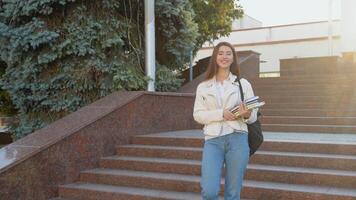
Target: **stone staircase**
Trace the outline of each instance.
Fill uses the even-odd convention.
[[[200,162],[202,151],[203,139],[201,130],[188,130],[136,136],[131,138],[130,144],[117,147],[117,155],[102,157],[98,168],[82,171],[78,182],[59,186],[59,200],[84,200],[159,199],[200,199]],[[356,136],[350,135],[341,138],[334,134],[293,134],[284,134],[284,138],[271,132],[265,132],[266,141],[256,155],[251,158],[246,172],[242,197],[246,199],[271,200],[284,200],[288,199],[347,200],[356,199]],[[223,180],[220,187],[223,192]]]
[[[337,133],[356,133],[356,74],[350,74],[348,75],[328,75],[314,76],[306,75],[297,77],[256,79],[251,81],[254,87],[255,94],[259,96],[266,101],[266,105],[261,110],[263,114],[263,130],[268,131],[299,132],[314,132]]]
[[[256,95],[260,96],[267,103],[262,109],[262,125],[266,140],[261,148],[250,160],[245,176],[244,187],[242,193],[242,199],[271,200],[356,200],[356,72],[332,74],[325,73],[309,75],[305,72],[283,70],[291,76],[277,78],[249,79],[253,86]],[[101,158],[97,168],[82,171],[76,182],[58,186],[58,196],[55,200],[113,200],[150,199],[155,200],[182,199],[186,200],[201,199],[200,192],[200,164],[203,142],[202,132],[198,130],[185,130],[136,136],[132,137],[129,144],[118,146],[116,154],[111,156]],[[198,83],[198,79],[184,86],[179,92],[193,93]],[[221,185],[221,200],[223,192],[223,179]],[[298,72],[298,76],[293,75]]]

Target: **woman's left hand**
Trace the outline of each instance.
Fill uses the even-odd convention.
[[[239,111],[240,116],[246,119],[250,117],[252,111],[247,109],[247,108],[245,104],[241,102],[239,106],[238,113]]]

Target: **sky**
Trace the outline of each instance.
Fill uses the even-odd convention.
[[[319,21],[324,20],[328,20],[328,8],[329,0],[239,0],[240,5],[244,8],[245,14],[246,14],[262,22],[264,27],[265,26],[288,24],[306,22]],[[332,13],[333,19],[340,19],[340,0],[333,0],[333,6]]]

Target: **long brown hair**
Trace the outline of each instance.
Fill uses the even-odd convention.
[[[240,71],[238,59],[234,48],[230,43],[226,42],[219,42],[216,47],[215,45],[211,58],[210,56],[210,60],[209,65],[206,71],[206,75],[205,80],[208,80],[214,77],[214,75],[216,75],[218,71],[218,67],[219,67],[216,61],[218,53],[218,51],[221,46],[226,46],[231,48],[233,55],[233,61],[231,65],[230,64],[230,69],[231,73],[232,73],[238,77],[240,77]]]

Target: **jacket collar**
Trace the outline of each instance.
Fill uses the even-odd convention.
[[[211,95],[217,97],[217,91],[215,86],[216,82],[216,77],[214,74],[214,77],[208,80],[207,79],[206,86],[206,93]],[[239,84],[238,82],[234,82],[237,77],[237,76],[233,74],[230,72],[228,77],[227,80],[229,82],[232,84],[239,86]],[[225,90],[226,95],[230,95],[231,91],[232,93],[234,89],[233,87],[228,87],[226,91]]]
[[[234,83],[234,82],[237,77],[237,76],[230,72],[228,77],[227,80],[228,81],[229,81],[234,84],[239,85],[239,83],[238,82]],[[211,87],[215,85],[213,84],[216,84],[216,75],[214,75],[214,77],[208,80],[207,83],[207,87]]]

